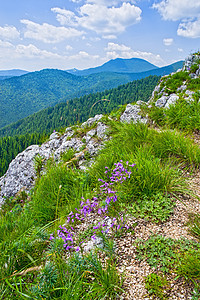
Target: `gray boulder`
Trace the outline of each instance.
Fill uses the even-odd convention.
[[[108,128],[108,126],[107,126],[103,123],[102,122],[98,122],[97,127],[97,137],[101,139],[106,139],[106,131]]]
[[[160,108],[165,106],[167,102],[168,98],[168,96],[163,96],[161,97],[156,101],[155,106]]]
[[[92,129],[91,130],[87,132],[85,139],[86,139],[86,143],[88,143],[93,136],[96,135],[97,130],[96,129],[96,128]]]
[[[167,108],[171,107],[170,106],[170,105],[174,105],[179,98],[179,96],[175,94],[171,94],[167,100],[167,102],[164,107]]]
[[[0,186],[1,190],[0,195],[0,204],[4,201],[3,197],[9,197],[13,196],[18,192],[23,189],[27,189],[31,188],[32,184],[33,184],[35,175],[34,162],[34,157],[38,154],[40,153],[40,147],[37,145],[32,145],[25,150],[21,153],[17,155],[15,159],[10,163],[8,170],[4,176],[0,179]]]
[[[84,127],[88,126],[89,127],[95,123],[96,122],[100,120],[103,116],[102,114],[98,115],[94,115],[96,116],[92,118],[89,118],[86,122],[82,123],[81,127],[83,128]]]
[[[121,114],[120,121],[123,122],[128,122],[128,123],[132,122],[136,123],[137,122],[147,123],[147,118],[145,118],[140,115],[141,111],[140,106],[138,105],[127,104],[126,109],[122,115]]]

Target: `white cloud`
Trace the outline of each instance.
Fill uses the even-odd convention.
[[[169,46],[172,45],[173,41],[173,38],[165,38],[164,37],[163,42],[165,46]]]
[[[109,42],[106,49],[105,47],[105,50],[110,51],[116,51],[127,52],[131,51],[131,48],[122,44],[121,45],[114,43],[110,42],[110,44]]]
[[[184,22],[180,23],[177,32],[177,34],[180,36],[191,38],[199,38],[200,36],[200,19],[197,20],[192,22],[193,21]]]
[[[76,60],[82,59],[86,59],[89,60],[87,59],[94,60],[99,59],[99,55],[91,55],[88,53],[84,51],[79,51],[79,53],[71,56],[68,58]]]
[[[101,40],[101,38],[97,37],[90,37],[90,40],[94,42],[102,41]]]
[[[61,25],[74,26],[78,26],[78,17],[72,11],[56,7],[51,9],[52,12],[56,13],[56,18]]]
[[[39,57],[40,59],[49,58],[61,58],[61,56],[55,53],[50,52],[45,50],[42,50],[38,48],[32,44],[29,44],[28,46],[20,44],[16,46],[15,52],[21,56],[21,55],[26,57],[27,58],[34,58]]]
[[[99,34],[101,33],[105,35],[115,35],[118,33],[124,32],[127,27],[136,23],[141,20],[141,9],[138,7],[129,3],[123,2],[120,7],[108,7],[103,3],[106,1],[89,1],[93,4],[88,3],[80,7],[77,15],[71,11],[64,9],[56,8],[52,8],[52,11],[57,14],[57,19],[61,25],[74,26],[74,27],[79,26],[94,31]]]
[[[0,41],[0,69],[11,69],[16,68],[25,69],[31,71],[47,68],[56,68],[65,70],[72,68],[87,68],[98,65],[101,58],[97,55],[93,55],[88,53],[84,51],[81,51],[76,54],[72,55],[63,55],[42,49],[39,48],[32,44],[27,45],[21,44],[15,45],[5,41]]]
[[[31,44],[27,45],[19,44],[15,45],[8,42],[2,41],[0,39],[0,69],[7,69],[20,68],[30,70],[35,70],[41,68],[51,67],[58,68],[62,68],[64,62],[68,61],[68,56],[59,55],[59,54],[37,48],[35,45]]]
[[[81,36],[83,33],[83,31],[78,31],[77,29],[71,28],[62,27],[58,27],[45,23],[41,25],[37,23],[35,23],[29,20],[21,20],[22,24],[26,25],[26,29],[24,33],[24,37],[42,41],[42,42],[47,43],[58,43],[67,39]]]
[[[156,3],[153,4],[153,8],[157,9],[158,11],[162,16],[165,20],[171,20],[176,21],[185,18],[191,18],[195,17],[200,14],[200,0],[163,0],[162,2]]]
[[[177,34],[180,36],[192,38],[196,38],[200,37],[200,0],[162,0],[161,2],[153,4],[153,8],[157,9],[159,13],[160,13],[164,20],[169,20],[176,21],[181,20],[181,22],[178,27]]]
[[[0,48],[11,48],[14,46],[9,42],[0,40]]]
[[[118,44],[110,42],[110,44],[109,42],[106,49],[105,47],[106,53],[106,58],[108,59],[123,58],[127,58],[125,59],[136,57],[134,58],[139,58],[144,59],[158,66],[163,66],[165,62],[162,59],[159,54],[154,54],[150,52],[136,51],[127,46],[123,44]]]
[[[69,45],[68,45],[65,47],[67,51],[69,51],[73,50],[73,47]]]
[[[20,34],[18,30],[13,26],[7,26],[7,25],[3,27],[0,27],[0,38],[4,40],[11,40],[18,39],[20,36]]]
[[[115,39],[118,37],[115,35],[103,35],[102,38],[112,40],[110,39]]]
[[[183,52],[184,50],[182,48],[178,48],[178,52]]]

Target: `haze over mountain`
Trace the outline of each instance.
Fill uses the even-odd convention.
[[[30,72],[27,71],[18,69],[13,69],[9,70],[0,70],[0,79],[2,75],[4,78],[5,76],[8,77],[19,76],[24,75]]]
[[[94,73],[107,72],[128,73],[139,73],[159,68],[145,60],[138,58],[124,59],[120,58],[116,58],[109,61],[100,66],[93,68],[86,69],[82,70],[75,69],[67,70],[69,72],[75,75],[81,75],[79,76],[94,74]]]
[[[113,88],[126,83],[152,75],[160,76],[165,75],[182,67],[182,61],[176,63],[166,67],[153,69],[145,72],[135,73],[131,73],[101,72],[85,76],[79,76],[68,73],[69,72],[53,69],[46,69],[39,71],[33,72],[20,76],[7,79],[0,81],[0,128],[17,121],[42,109],[73,98],[82,96],[86,94],[98,92]],[[121,67],[123,60],[115,60],[115,63],[120,62]]]

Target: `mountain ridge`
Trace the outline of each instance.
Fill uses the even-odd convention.
[[[152,70],[153,69],[157,69],[158,67],[154,65],[143,59],[137,58],[124,59],[122,58],[118,58],[110,60],[102,65],[92,68],[85,69],[81,70],[76,69],[66,70],[69,72],[75,75],[83,76],[86,75],[90,75],[95,73],[106,72],[129,73],[139,73]]]
[[[40,71],[31,72],[27,74],[17,77],[13,77],[0,81],[0,128],[1,128],[40,110],[44,108],[52,106],[65,101],[91,93],[100,92],[107,89],[114,88],[122,84],[125,84],[134,80],[143,78],[156,73],[157,76],[161,76],[166,75],[173,71],[175,71],[182,66],[182,62],[177,62],[177,63],[161,68],[141,73],[124,73],[102,72],[84,76],[77,76],[61,70],[55,69],[44,69]]]

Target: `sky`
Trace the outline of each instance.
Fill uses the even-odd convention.
[[[159,67],[164,66],[185,58],[191,53],[200,50],[200,0],[0,0],[0,70],[19,69],[30,71],[35,71],[47,68],[66,70],[73,68],[82,69],[99,66],[108,61],[119,57],[124,58],[142,58]]]

